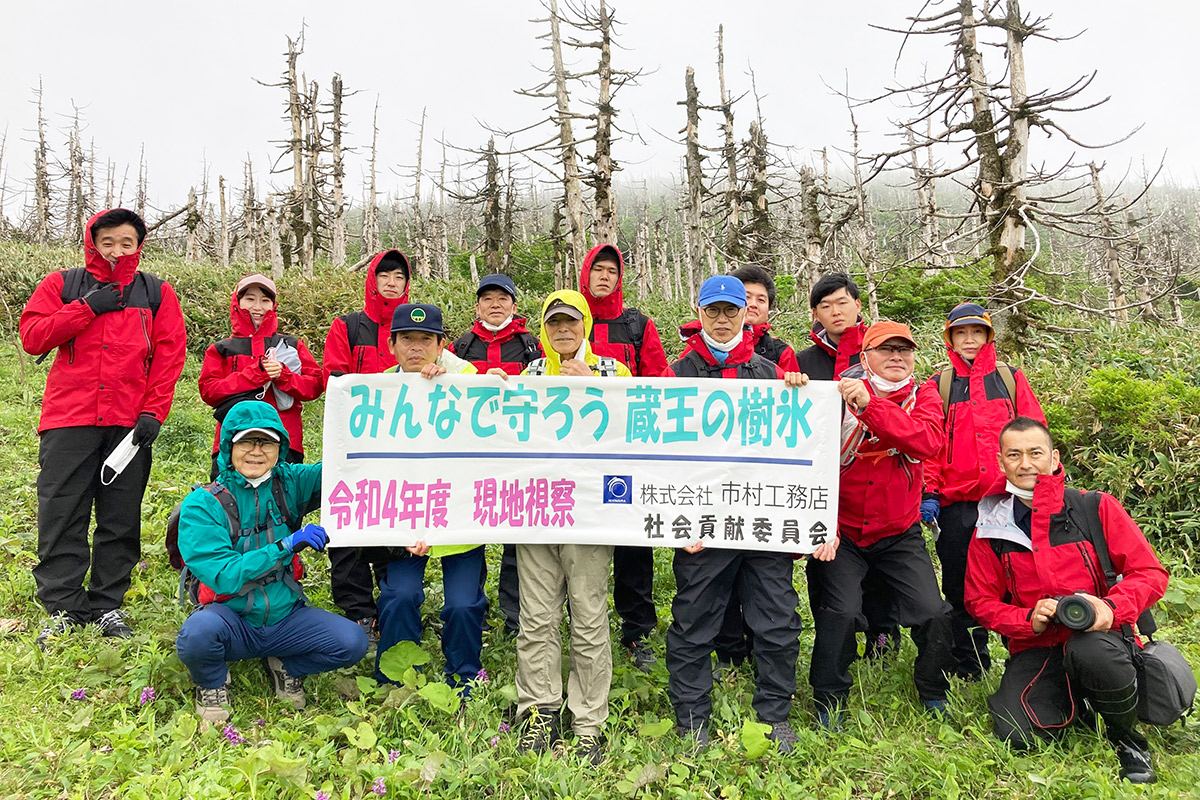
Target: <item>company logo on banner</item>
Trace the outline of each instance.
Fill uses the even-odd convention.
[[[841,402],[833,382],[816,382],[796,390],[779,381],[583,378],[446,375],[433,379],[401,373],[333,377],[325,396],[322,519],[333,546],[491,543],[588,543],[679,547],[702,539],[706,546],[810,553],[836,530]]]

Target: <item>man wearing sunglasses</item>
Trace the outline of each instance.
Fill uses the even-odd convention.
[[[926,709],[937,716],[946,713],[947,672],[952,670],[949,604],[942,599],[920,526],[919,510],[922,488],[922,462],[940,452],[943,438],[940,396],[934,386],[913,381],[916,341],[907,325],[884,320],[869,327],[863,338],[862,363],[842,372],[838,387],[844,401],[839,492],[838,537],[816,549],[807,577],[814,582],[819,603],[813,610],[816,635],[809,673],[820,726],[831,731],[839,728],[852,684],[849,668],[856,654],[855,629],[862,622],[864,581],[869,577],[885,588],[891,607],[891,618],[910,629],[918,650],[913,672],[919,698]]]

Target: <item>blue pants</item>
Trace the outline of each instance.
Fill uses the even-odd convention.
[[[272,656],[279,657],[288,673],[295,677],[327,671],[355,664],[365,656],[368,646],[367,635],[356,623],[321,609],[300,604],[280,622],[260,627],[248,625],[241,616],[218,602],[199,609],[185,621],[177,638],[176,647],[179,658],[190,671],[194,683],[204,688],[218,688],[227,681],[227,662]]]
[[[447,681],[456,686],[475,678],[481,668],[482,628],[487,602],[479,582],[484,556],[484,547],[478,547],[470,551],[441,558],[444,592],[444,606],[440,616],[443,621],[442,643]],[[424,578],[428,557],[409,556],[387,564],[379,585],[378,616],[379,641],[376,662],[376,679],[381,682],[389,681],[379,669],[379,658],[391,647],[402,641],[420,642],[422,630],[421,606],[425,599]]]

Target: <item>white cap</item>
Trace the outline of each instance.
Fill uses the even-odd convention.
[[[275,442],[280,442],[280,435],[275,431],[263,428],[250,428],[239,431],[232,436],[232,441],[237,442],[253,433],[263,434]]]

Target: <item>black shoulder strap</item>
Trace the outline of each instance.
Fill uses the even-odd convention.
[[[1096,491],[1081,492],[1077,490],[1067,489],[1066,492],[1075,492],[1080,496],[1084,519],[1084,525],[1088,538],[1092,545],[1104,574],[1108,589],[1112,588],[1118,581],[1107,544],[1099,511],[1102,497],[1100,492]],[[1148,635],[1152,634],[1158,629],[1149,608],[1139,616],[1137,623],[1139,632]]]
[[[86,292],[84,290],[84,284],[90,274],[85,267],[75,267],[63,271],[63,287],[61,293],[61,298],[64,304],[69,303],[82,298]]]
[[[218,481],[206,485],[205,489],[218,500],[227,516],[230,528],[231,541],[236,542],[241,526],[240,515],[236,500],[226,487]]]
[[[641,353],[646,327],[649,319],[636,308],[626,308],[619,319],[629,333],[636,359],[640,362]]]
[[[349,346],[351,350],[360,346],[378,347],[378,325],[363,311],[355,311],[339,317],[346,326]]]
[[[525,349],[525,359],[526,365],[536,359],[541,357],[540,340],[531,333],[521,334]]]
[[[140,282],[146,294],[148,305],[152,313],[152,317],[156,317],[162,301],[162,288],[164,281],[153,274],[140,271],[135,275],[135,282]],[[132,288],[133,283],[129,284]]]
[[[272,480],[272,492],[276,505],[285,519],[284,520],[289,532],[296,531],[299,527],[298,521],[289,506],[282,482],[278,480]]]
[[[455,343],[455,355],[468,360],[468,355],[470,349],[479,338],[478,334],[472,329],[464,333]],[[462,343],[460,348],[459,343]]]

